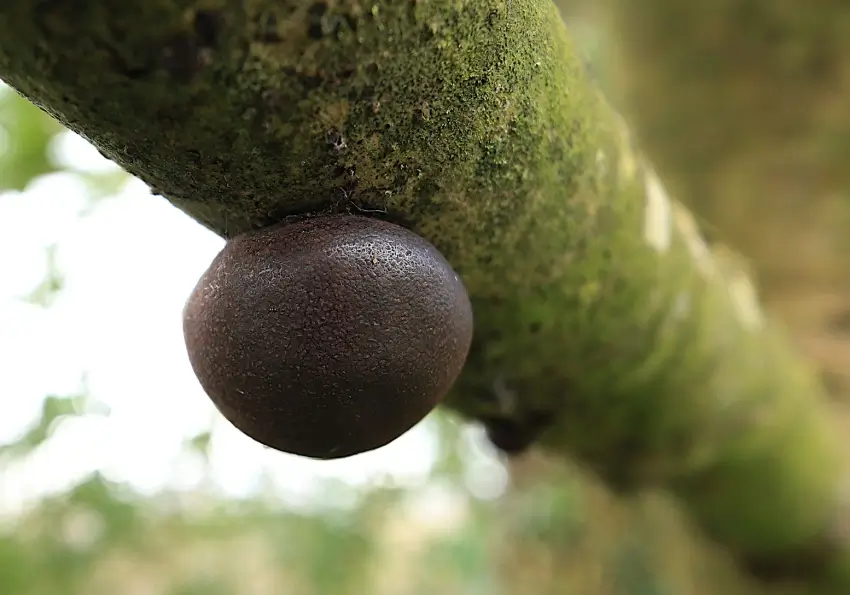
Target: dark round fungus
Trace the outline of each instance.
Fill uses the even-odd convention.
[[[400,226],[363,216],[333,215],[306,218],[239,236],[229,241],[200,279],[184,308],[184,334],[191,364],[201,384],[220,412],[244,434],[276,450],[319,459],[341,458],[381,447],[397,438],[425,417],[447,392],[459,374],[469,350],[473,326],[472,310],[464,285],[441,254],[423,238]]]

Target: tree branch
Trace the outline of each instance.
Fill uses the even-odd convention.
[[[681,198],[759,265],[761,278],[773,288],[799,284],[801,279],[824,288],[850,288],[845,232],[850,218],[846,197],[850,186],[850,113],[846,108],[850,94],[850,6],[838,0],[827,0],[803,5],[794,2],[767,0],[740,2],[683,3],[675,0],[656,0],[639,4],[622,0],[606,0],[596,5],[597,16],[609,25],[611,84],[638,130],[640,142],[675,195]],[[831,246],[811,259],[809,250],[798,249],[804,243]],[[757,220],[762,233],[753,233],[752,221]],[[775,241],[789,236],[802,241]]]
[[[750,285],[728,261],[711,256],[686,211],[668,198],[656,176],[634,150],[625,128],[588,82],[549,0],[399,1],[312,3],[290,0],[111,0],[17,0],[0,5],[0,76],[197,220],[226,237],[306,211],[354,211],[399,222],[433,242],[463,277],[476,311],[476,336],[466,367],[447,404],[477,419],[548,419],[541,443],[556,452],[580,458],[614,485],[660,485],[675,491],[706,531],[756,567],[805,558],[804,578],[845,588],[850,584],[846,535],[835,529],[847,517],[840,443],[820,401],[821,387],[776,329],[763,320]]]

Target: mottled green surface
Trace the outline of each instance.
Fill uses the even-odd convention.
[[[794,0],[720,0],[708,3],[687,3],[676,0],[655,0],[640,4],[622,0],[600,2],[600,13],[616,26],[617,34],[611,36],[619,51],[617,77],[627,106],[641,115],[636,121],[645,144],[668,177],[684,181],[701,173],[704,182],[720,165],[773,143],[775,152],[799,152],[794,174],[809,176],[796,180],[814,194],[844,190],[850,185],[850,116],[845,106],[850,83],[850,6],[842,0],[818,0],[804,4]]]
[[[796,339],[818,364],[835,400],[832,415],[847,425],[850,343],[845,325],[850,295],[850,174],[850,3],[834,0],[803,3],[792,0],[726,0],[692,3],[664,0],[637,3],[624,0],[608,0],[594,5],[600,23],[608,24],[606,79],[638,129],[641,143],[678,197],[684,200],[716,238],[744,252],[762,285],[767,305],[791,323]],[[831,533],[847,551],[849,509],[836,512]]]
[[[820,0],[802,3],[796,0],[722,0],[707,2],[605,0],[596,4],[601,21],[610,24],[609,80],[620,102],[632,117],[642,145],[674,192],[701,216],[724,242],[733,244],[756,263],[759,277],[771,294],[806,283],[822,293],[850,289],[850,244],[846,230],[850,222],[850,109],[850,4],[842,0]]]
[[[840,545],[823,537],[834,515],[840,481],[839,443],[819,404],[820,387],[781,336],[762,320],[748,283],[706,252],[687,213],[671,202],[630,146],[624,129],[586,81],[553,4],[545,0],[342,1],[323,3],[247,0],[241,2],[80,0],[70,4],[20,0],[0,8],[0,75],[201,222],[227,236],[307,210],[348,210],[386,217],[410,227],[434,243],[462,275],[475,307],[476,335],[468,363],[449,403],[473,416],[521,417],[536,409],[555,413],[555,426],[542,438],[545,445],[584,460],[614,484],[653,483],[674,488],[710,535],[749,558],[791,555],[827,542],[808,577],[823,577],[823,562],[838,558]]]

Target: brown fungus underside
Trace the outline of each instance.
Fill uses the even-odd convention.
[[[463,283],[439,252],[423,238],[397,225],[361,216],[336,215],[304,218],[230,239],[193,290],[184,312],[184,331],[191,364],[205,391],[228,420],[254,440],[281,451],[316,458],[339,458],[378,448],[396,439],[426,416],[448,391],[463,366],[472,338],[472,309]]]

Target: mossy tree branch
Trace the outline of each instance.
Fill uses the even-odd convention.
[[[791,560],[809,582],[847,588],[850,583],[849,537],[836,529],[847,514],[841,492],[845,479],[840,443],[819,401],[820,387],[777,330],[763,320],[749,283],[708,252],[687,212],[669,199],[655,175],[634,151],[625,128],[587,81],[550,0],[311,2],[291,0],[80,0],[72,3],[17,0],[0,5],[0,76],[197,220],[226,237],[308,211],[354,211],[399,222],[433,242],[462,275],[476,311],[476,336],[465,371],[447,401],[450,406],[477,419],[547,419],[550,425],[539,441],[548,448],[584,461],[614,485],[658,485],[676,492],[705,530],[753,566],[767,567]]]
[[[744,253],[751,261],[769,308],[791,322],[796,338],[818,362],[831,392],[846,402],[850,387],[847,363],[850,353],[845,327],[850,293],[850,244],[846,231],[850,225],[850,111],[850,5],[836,0],[801,3],[782,0],[724,1],[688,4],[667,0],[639,3],[609,0],[592,4],[598,23],[607,23],[606,82],[639,131],[640,142],[675,195],[682,198],[714,236]],[[561,5],[585,4],[584,0],[558,0]]]

